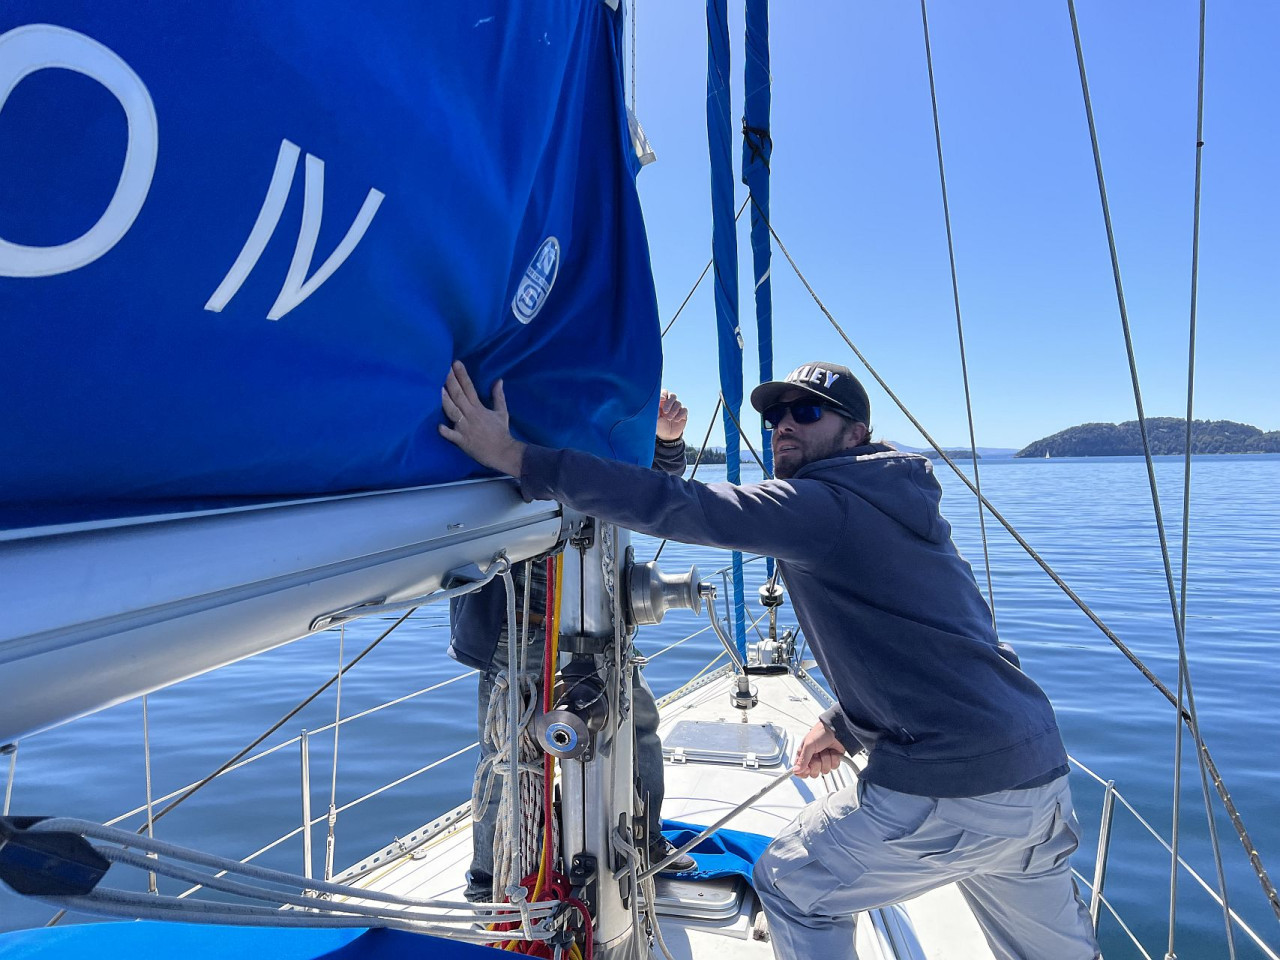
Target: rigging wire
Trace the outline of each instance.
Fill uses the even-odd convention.
[[[337,813],[336,796],[339,754],[339,738],[341,723],[342,680],[346,622],[339,627],[338,664],[338,677],[336,688],[333,739],[333,755],[331,769],[331,793],[327,821],[325,870],[324,874],[325,880],[332,880],[336,841],[335,837]]]
[[[151,743],[149,732],[149,699],[147,694],[141,696],[143,736],[144,764],[144,771],[147,813],[146,834],[148,838],[154,838],[152,761]],[[148,892],[152,894],[158,894],[157,879],[155,871],[148,871]]]
[[[671,319],[662,331],[660,336],[664,338],[679,317],[715,262],[713,257],[703,269],[698,278]],[[740,219],[747,205],[751,200],[751,196],[744,201],[735,215],[735,223]]]
[[[372,642],[354,659],[271,726],[209,775],[194,784],[170,803],[155,814],[154,820],[157,821],[169,813],[223,773],[265,740],[312,702],[366,656],[417,610],[415,606],[404,613],[376,639]],[[140,834],[145,827],[138,830]]]
[[[136,830],[137,835],[153,830],[155,823],[232,767],[318,697],[360,661],[415,612],[416,606],[407,611],[348,664],[272,725],[210,774],[193,784],[153,816],[148,816],[148,821]],[[63,908],[46,923],[46,927],[56,926],[68,912]]]
[[[963,325],[958,284],[958,276],[945,170],[935,77],[932,56],[926,0],[921,0],[921,11],[925,52],[930,91],[940,185],[949,260],[952,291],[958,337],[960,363],[963,383],[975,485],[978,492],[977,505],[987,585],[987,591],[993,630],[997,625],[991,562],[985,523],[985,512],[982,504],[980,475]]]
[[[1179,654],[1179,689],[1185,685],[1187,722],[1197,743],[1201,742],[1193,688],[1186,658],[1184,621],[1180,617],[1179,595],[1175,584],[1152,455],[1119,261],[1118,251],[1103,170],[1100,147],[1088,84],[1082,45],[1074,0],[1067,0],[1102,212],[1106,233],[1118,308],[1128,361],[1152,504]],[[1202,754],[1197,754],[1208,808],[1211,838],[1217,840]],[[1268,878],[1263,884],[1276,914],[1280,919],[1280,901]],[[1257,856],[1250,843],[1245,845],[1252,861]],[[1173,955],[1173,933],[1171,920],[1169,954]],[[1182,713],[1180,695],[1177,704],[1179,717]],[[1178,824],[1175,819],[1174,838],[1178,833]],[[1215,859],[1221,859],[1215,845]],[[1260,881],[1266,875],[1259,871]],[[1226,900],[1225,886],[1221,892]]]
[[[850,338],[818,295],[770,223],[771,235],[804,287],[833,328],[902,413],[975,496],[981,496],[983,505],[1028,555],[1081,611],[1171,705],[1178,706],[1176,696],[1062,578],[985,496],[979,494],[974,484],[945,452],[900,398],[892,390]],[[1280,917],[1280,899],[1211,754],[1188,710],[1184,709],[1179,713],[1188,724],[1201,759],[1241,842],[1247,852],[1249,861],[1274,912]]]
[[[1184,470],[1181,557],[1178,618],[1182,635],[1185,639],[1189,549],[1192,436],[1194,401],[1199,248],[1204,136],[1204,98],[1206,1],[1200,0],[1199,10],[1197,92],[1197,109],[1190,288],[1187,389],[1187,407],[1184,442]],[[1214,855],[1230,958],[1236,960],[1234,934],[1217,829],[1203,767],[1200,771],[1207,819]],[[1183,732],[1180,718],[1175,727],[1174,791],[1173,821],[1176,826],[1180,819]],[[1169,953],[1174,949],[1173,919],[1176,903],[1179,834],[1175,827],[1172,834],[1171,856]],[[1178,692],[1180,709],[1185,685],[1190,682],[1185,642],[1179,645],[1179,671]]]
[[[734,422],[742,438],[766,479],[773,479],[772,474],[752,444],[747,434],[731,411],[730,407],[726,404],[725,409]],[[772,564],[773,568],[768,583],[768,587],[771,592],[775,589],[780,577],[781,571],[778,565]],[[723,394],[720,395],[721,402],[723,402]]]
[[[453,597],[480,589],[493,579],[506,562],[504,555],[501,563],[492,564],[486,576],[458,587],[437,592],[410,608],[348,664],[292,709],[284,716],[212,773],[188,788],[155,815],[156,822],[233,766],[336,682],[374,649],[415,612],[419,605]],[[52,920],[49,925],[55,924],[61,915]],[[140,835],[145,826],[138,829]]]
[[[761,469],[765,479],[773,479],[773,473],[755,450],[747,436],[735,418],[735,424],[747,445],[750,452]],[[772,568],[767,585],[770,592],[776,589],[782,571],[770,557],[769,564]],[[723,395],[720,400],[723,401]]]
[[[749,438],[743,430],[737,418],[726,404],[725,409],[747,445],[749,451],[767,479],[772,479],[770,472],[766,467],[759,453],[756,451]],[[720,403],[724,402],[723,393],[720,396]]]
[[[16,742],[0,746],[0,756],[8,755],[9,759],[7,780],[2,811],[3,816],[9,816],[14,781],[15,777],[18,746]]]
[[[478,670],[468,670],[467,672],[425,688],[410,693],[348,716],[340,722],[345,724],[363,718],[465,679],[477,676]],[[301,737],[294,737],[244,759],[223,773],[228,773],[294,745],[300,743]],[[142,806],[136,807],[105,822],[106,826],[114,826],[146,811],[145,802]],[[193,783],[178,788],[159,798],[159,802],[163,802],[179,795]],[[333,724],[326,724],[310,732],[317,736],[330,730]],[[474,742],[467,749],[477,746]],[[347,809],[349,805],[341,809]]]
[[[711,433],[717,421],[717,417],[724,400],[720,397],[712,414],[704,438],[696,456],[689,479],[694,479],[700,466],[710,438]],[[657,562],[670,539],[668,538],[662,540],[655,554],[652,562]]]
[[[1197,94],[1197,112],[1190,289],[1186,427],[1185,433],[1181,563],[1178,619],[1185,639],[1189,551],[1192,435],[1194,400],[1200,223],[1204,136],[1204,105],[1206,0],[1200,0],[1199,9]],[[1200,768],[1202,788],[1220,890],[1230,958],[1235,960],[1234,934],[1217,829],[1203,768]],[[1182,745],[1182,726],[1179,718],[1175,733],[1175,792],[1174,821],[1178,820],[1181,789]],[[1179,646],[1179,712],[1181,712],[1184,678],[1189,676],[1185,643]],[[1175,830],[1172,839],[1172,863],[1177,864],[1178,834]],[[1176,903],[1176,878],[1171,883],[1170,904]],[[1171,932],[1169,951],[1173,949]],[[1176,874],[1176,868],[1171,866],[1171,874]]]

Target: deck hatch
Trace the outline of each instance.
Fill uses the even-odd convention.
[[[700,881],[658,877],[656,881],[654,903],[658,913],[665,916],[708,921],[725,920],[737,916],[741,908],[743,882],[740,878],[732,877]]]
[[[749,723],[683,720],[677,723],[671,732],[663,737],[663,752],[665,757],[676,762],[720,763],[751,767],[771,767],[781,763],[786,752],[788,738],[785,730],[772,723]]]

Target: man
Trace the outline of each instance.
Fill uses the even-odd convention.
[[[775,954],[784,960],[854,958],[853,913],[890,904],[956,880],[999,960],[1091,960],[1099,955],[1086,909],[1076,894],[1067,859],[1079,841],[1066,778],[1067,758],[1049,701],[995,635],[989,610],[938,509],[940,490],[927,459],[870,442],[870,399],[847,367],[818,361],[756,388],[750,400],[771,428],[777,479],[754,484],[699,484],[653,475],[576,452],[526,446],[510,437],[501,383],[494,385],[494,410],[485,407],[459,363],[444,387],[444,410],[454,425],[440,432],[482,463],[519,478],[526,497],[552,498],[647,534],[776,556],[799,620],[838,702],[806,736],[793,766],[802,778],[829,772],[847,752],[866,748],[869,758],[856,786],[815,801],[771,844],[756,866],[754,880],[768,917]]]
[[[508,670],[506,590],[498,580],[478,591],[451,600],[451,655],[463,664],[481,670],[478,688],[479,776],[498,747],[486,734],[489,705],[498,676]],[[657,729],[659,717],[654,697],[640,670],[633,671],[632,700],[634,715],[638,788],[645,803],[645,826],[650,862],[657,863],[674,851],[661,835],[661,807],[664,794],[663,759]],[[473,854],[464,895],[471,902],[489,902],[505,893],[493,890],[494,844],[499,802],[499,788],[479,785],[473,810]],[[674,392],[661,391],[652,468],[678,477],[687,468],[683,434],[689,414]],[[545,566],[535,562],[530,577],[530,644],[524,669],[537,675],[541,668],[543,651],[541,632],[547,589]],[[667,867],[663,873],[679,873],[695,869],[696,861],[684,854]],[[515,571],[517,598],[522,598],[525,587],[523,566]]]

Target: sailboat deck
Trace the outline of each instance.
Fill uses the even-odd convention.
[[[730,705],[731,674],[722,670],[662,701],[659,731],[664,740],[666,792],[664,818],[708,826],[783,772],[804,735],[824,708],[821,690],[805,677],[784,673],[751,677],[759,692],[759,705],[743,712]],[[660,878],[656,890],[657,911],[666,948],[677,959],[772,958],[770,943],[757,937],[762,927],[758,902],[744,880],[726,879],[698,883]],[[989,960],[991,952],[957,889],[947,887],[896,907],[876,911],[858,923],[858,955],[867,960]],[[337,879],[357,886],[414,898],[461,899],[471,852],[471,824],[463,806],[359,863]],[[729,828],[774,837],[806,803],[854,783],[853,772],[845,766],[817,780],[790,779],[727,824]],[[771,753],[747,753],[734,763],[731,750],[709,748],[704,751],[679,747],[693,732],[703,745],[747,741],[743,730],[716,729],[721,724],[755,728],[757,735],[768,725],[768,737],[781,748]]]

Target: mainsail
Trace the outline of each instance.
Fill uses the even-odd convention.
[[[438,437],[439,391],[450,360],[461,356],[482,385],[504,376],[513,408],[533,412],[520,430],[540,444],[572,444],[638,463],[650,454],[660,363],[655,298],[634,178],[639,166],[630,144],[618,59],[619,15],[601,2],[352,5],[340,3],[73,5],[33,1],[4,4],[0,28],[0,351],[10,361],[0,389],[1,499],[11,528],[118,500],[313,495],[460,480],[476,466]]]
[[[462,483],[478,467],[439,436],[440,390],[450,361],[462,357],[482,388],[503,377],[512,408],[528,415],[515,429],[541,445],[570,445],[636,463],[651,457],[661,363],[655,295],[634,177],[639,170],[622,95],[619,11],[600,1],[364,6],[327,2],[105,5],[19,1],[0,10],[0,353],[10,361],[0,384],[0,574],[19,602],[0,635],[0,743],[307,634],[347,608],[382,609],[437,591],[469,566],[480,576],[501,552],[514,562],[554,545],[561,529],[556,508],[523,504],[510,482]]]

